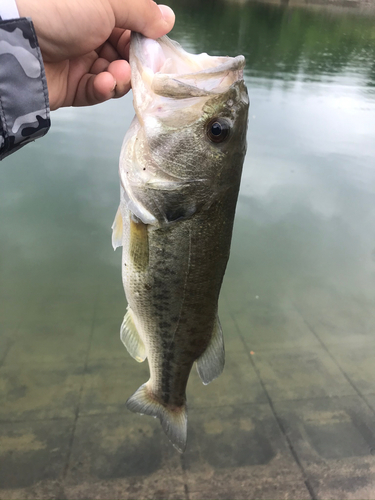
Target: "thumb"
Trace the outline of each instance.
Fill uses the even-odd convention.
[[[116,27],[125,29],[129,29],[140,33],[147,37],[155,39],[168,33],[173,27],[175,20],[175,16],[173,10],[167,6],[163,5],[157,5],[153,0],[140,0],[124,2],[124,0],[110,0],[111,5],[115,16]]]

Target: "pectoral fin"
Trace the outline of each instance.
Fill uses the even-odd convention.
[[[223,370],[225,362],[225,354],[222,330],[218,316],[215,323],[215,324],[211,341],[206,350],[197,361],[197,370],[203,384],[207,385],[221,374]]]
[[[143,271],[147,268],[149,260],[148,232],[147,225],[142,222],[139,218],[131,214],[130,219],[130,245],[129,249],[131,258],[136,271]]]
[[[143,362],[146,358],[146,350],[143,342],[139,335],[133,320],[133,312],[129,306],[123,321],[120,332],[120,337],[122,341],[127,349],[129,353],[135,360],[139,362]]]
[[[119,207],[116,214],[112,227],[112,245],[115,251],[117,247],[118,247],[122,246],[123,226],[122,216],[121,214],[120,207]]]

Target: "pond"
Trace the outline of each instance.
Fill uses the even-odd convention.
[[[124,402],[148,377],[147,367],[132,360],[119,340],[119,329],[126,307],[120,272],[122,255],[111,248],[111,226],[119,201],[118,159],[122,140],[134,114],[131,95],[91,108],[54,111],[49,135],[3,161],[0,166],[0,498],[180,498],[193,499],[244,498],[375,498],[375,10],[370,4],[350,6],[276,4],[214,0],[170,0],[178,20],[170,36],[190,52],[246,57],[245,79],[250,97],[248,144],[234,230],[231,254],[220,298],[220,314],[226,345],[226,368],[222,376],[204,388],[194,369],[188,387],[189,422],[187,451],[180,456],[169,443],[156,420],[129,413]]]

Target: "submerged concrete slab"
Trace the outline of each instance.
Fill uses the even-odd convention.
[[[56,276],[56,280],[55,284],[48,287],[30,310],[26,320],[31,323],[38,322],[65,323],[67,319],[72,322],[81,320],[81,319],[91,323],[94,313],[95,305],[95,301],[97,294],[97,288],[96,284],[90,285],[90,279],[81,275],[78,282],[76,276],[71,275],[67,276],[59,272]]]
[[[128,480],[119,479],[99,482],[87,482],[74,486],[67,486],[64,490],[64,497],[68,500],[132,500],[136,499],[145,500],[188,500],[188,497],[183,489],[177,487],[177,489],[166,487],[159,483],[156,477],[153,482],[148,481],[144,482],[138,481],[132,482]]]
[[[302,350],[273,350],[255,352],[253,359],[268,392],[273,401],[339,396],[354,395],[355,391],[327,352],[321,346]]]
[[[242,471],[233,471],[232,473],[223,475],[222,480],[217,482],[215,486],[208,489],[204,489],[196,491],[189,491],[189,500],[247,500],[251,499],[264,500],[310,500],[311,497],[303,483],[296,481],[294,474],[287,470],[282,470],[269,473],[265,471],[253,471],[245,473]]]
[[[0,368],[4,362],[7,355],[11,347],[16,340],[17,327],[16,327],[15,323],[11,323],[0,321]]]
[[[24,321],[25,321],[38,302],[40,298],[39,290],[33,290],[33,292],[28,292],[23,289],[21,284],[18,284],[12,292],[5,290],[0,290],[0,318],[3,323],[17,327]],[[24,286],[25,277],[22,280]],[[0,286],[4,286],[3,281]]]
[[[88,366],[85,374],[80,407],[80,415],[108,413],[120,413],[118,412],[130,413],[125,406],[126,400],[144,383],[149,379],[148,363],[138,363],[128,355],[124,347],[124,360],[115,359],[112,362],[106,361],[99,362],[92,360]]]
[[[241,405],[243,406],[224,407],[207,410],[191,410],[190,415],[189,437],[187,449],[182,459],[186,473],[189,498],[221,499],[270,498],[294,498],[309,499],[310,495],[304,483],[303,474],[295,462],[269,405]]]
[[[241,334],[244,339],[249,350],[255,351],[266,349],[290,349],[303,348],[313,346],[319,346],[319,342],[316,337],[306,324],[303,319],[290,302],[286,300],[281,303],[270,302],[260,297],[259,299],[253,301],[233,316]]]
[[[307,286],[300,289],[294,300],[297,309],[308,324],[322,341],[327,345],[331,345],[347,343],[355,343],[357,346],[362,343],[373,341],[375,328],[375,315],[373,311],[373,306],[365,301],[351,300],[348,295],[341,294],[332,288],[321,286],[317,287]]]
[[[91,329],[91,320],[86,319],[72,320],[65,318],[64,320],[58,321],[49,320],[43,321],[28,322],[19,328],[16,341],[11,348],[6,358],[4,365],[12,366],[27,365],[35,366],[41,363],[62,364],[72,364],[84,366],[85,360],[89,345]]]
[[[365,346],[354,346],[350,344],[343,344],[339,346],[330,346],[330,351],[339,365],[357,389],[363,394],[375,394],[375,338],[372,343],[369,343]]]
[[[18,489],[34,486],[43,481],[54,481],[62,478],[63,470],[66,465],[74,424],[73,420],[67,419],[57,419],[1,424],[0,429],[0,499],[4,490]]]
[[[375,394],[370,394],[372,395],[366,395],[365,398],[366,402],[367,402],[374,412],[375,414]]]
[[[0,421],[47,419],[54,418],[74,418],[78,407],[80,392],[83,381],[83,371],[81,367],[69,365],[54,367],[43,364],[35,367],[28,365],[17,368],[6,366],[0,368]]]
[[[65,490],[67,498],[82,498],[88,495],[82,484],[91,484],[90,492],[97,488],[94,498],[102,498],[97,494],[100,490],[105,498],[109,498],[114,495],[118,498],[160,498],[164,493],[167,498],[174,498],[168,494],[180,495],[184,499],[184,476],[180,461],[180,455],[171,445],[162,430],[158,420],[148,417],[130,413],[126,415],[122,414],[100,415],[79,418],[77,424],[69,466]]]
[[[322,500],[330,499],[345,500],[375,500],[375,465],[373,459],[364,457],[359,460],[351,459],[330,460],[329,464],[312,464],[307,469],[307,473],[316,494],[317,499]]]
[[[43,480],[33,485],[28,487],[22,488],[0,489],[0,500],[58,500],[64,498],[61,485],[60,480]]]
[[[225,351],[226,353],[233,352],[244,352],[244,344],[239,332],[238,328],[232,316],[228,307],[225,307],[224,298],[219,305],[219,316],[224,338]]]
[[[375,499],[375,421],[374,414],[360,397],[355,397],[314,399],[309,401],[275,402],[275,409],[307,474],[317,498],[352,499]]]
[[[95,319],[112,318],[118,321],[120,326],[126,312],[127,304],[121,278],[121,263],[119,262],[118,268],[113,271],[111,267],[111,273],[108,275],[109,268],[103,278],[101,286],[99,287],[95,310]]]
[[[97,318],[94,323],[88,360],[89,365],[101,361],[110,360],[110,361],[118,359],[121,360],[126,360],[129,355],[120,338],[120,327],[123,318],[121,316],[113,318]]]

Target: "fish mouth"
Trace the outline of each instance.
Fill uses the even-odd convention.
[[[149,39],[138,33],[133,32],[131,36],[130,51],[130,62],[132,74],[132,86],[134,94],[149,92],[164,97],[180,99],[217,95],[225,92],[236,82],[243,79],[243,69],[245,65],[245,59],[242,55],[235,57],[226,57],[210,56],[205,53],[195,55],[187,52],[177,43],[165,36],[155,40]]]

